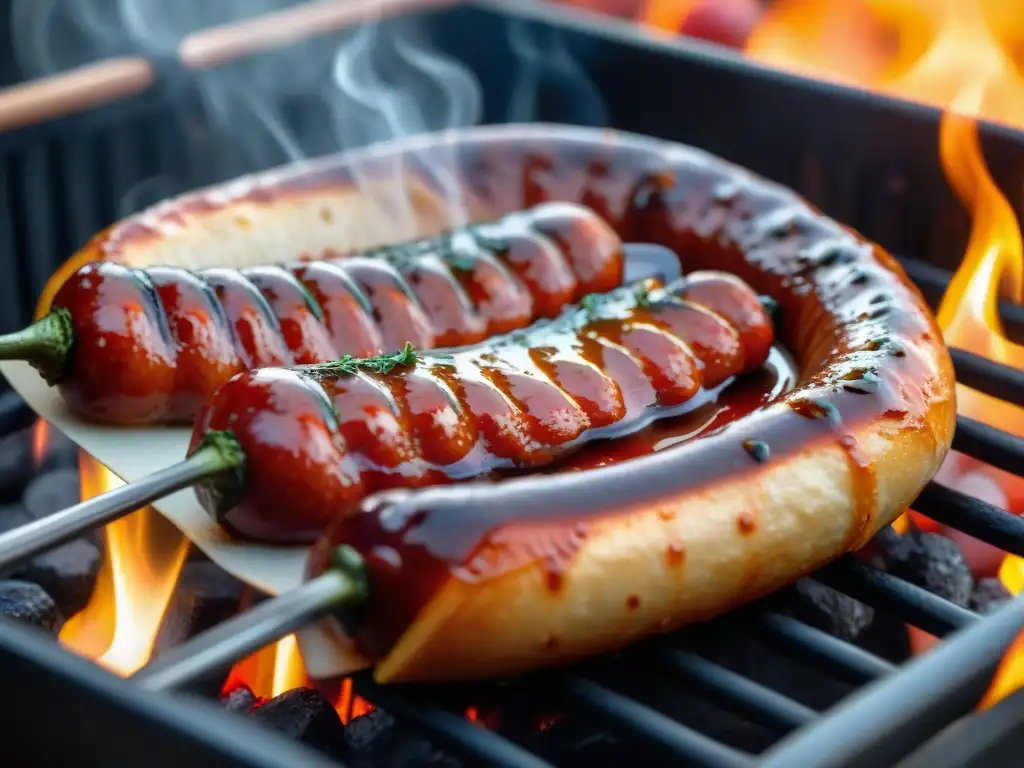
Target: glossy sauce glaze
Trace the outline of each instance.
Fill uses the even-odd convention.
[[[621,240],[593,211],[567,203],[549,203],[422,241],[327,260],[240,269],[217,268],[195,272],[173,267],[158,267],[143,271],[109,261],[86,264],[70,276],[56,295],[52,306],[70,311],[74,337],[71,358],[59,386],[70,406],[89,418],[122,424],[191,421],[202,402],[235,373],[254,368],[322,362],[346,355],[369,356],[398,349],[407,341],[420,349],[470,344],[557,314],[563,306],[589,293],[610,290],[620,284],[624,273]]]
[[[373,494],[355,514],[339,519],[311,555],[309,573],[314,576],[328,566],[331,549],[341,543],[352,545],[365,557],[374,594],[358,630],[363,649],[374,659],[383,656],[448,578],[474,582],[496,579],[526,565],[541,565],[549,575],[548,586],[555,591],[592,525],[608,518],[661,506],[694,491],[764,471],[807,451],[839,445],[848,459],[857,509],[847,535],[849,549],[867,538],[878,491],[875,472],[859,442],[858,430],[869,424],[893,437],[910,430],[929,436],[940,451],[935,432],[947,427],[929,422],[929,404],[949,401],[948,362],[931,357],[938,331],[921,297],[889,254],[811,209],[793,193],[694,149],[637,137],[554,128],[518,127],[472,133],[460,146],[459,166],[465,185],[487,210],[501,210],[551,199],[577,200],[600,212],[624,239],[663,244],[679,254],[687,270],[721,269],[734,274],[779,302],[778,336],[798,361],[798,385],[776,402],[695,441],[637,459],[590,470],[415,491],[397,490]],[[751,533],[753,522],[738,525],[741,536]]]
[[[240,375],[221,388],[200,413],[192,442],[196,446],[209,431],[228,430],[238,439],[247,458],[243,496],[224,505],[208,488],[199,497],[234,533],[267,541],[314,540],[337,516],[346,514],[370,493],[391,487],[413,488],[543,466],[593,440],[628,434],[686,409],[694,399],[757,367],[767,358],[773,338],[770,320],[755,293],[731,275],[711,271],[694,274],[662,288],[655,278],[601,295],[594,294],[553,320],[473,346],[442,352],[390,356],[385,364],[336,363],[288,369],[265,369]]]

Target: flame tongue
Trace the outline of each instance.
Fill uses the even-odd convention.
[[[187,540],[152,509],[147,507],[104,528],[107,548],[105,563],[87,607],[67,621],[60,634],[60,642],[67,648],[95,660],[115,673],[126,676],[143,666],[150,658],[162,620],[175,587],[188,550]],[[99,463],[83,454],[81,460],[82,498],[87,499],[120,486],[123,482]]]

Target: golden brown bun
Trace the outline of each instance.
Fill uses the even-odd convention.
[[[396,504],[469,511],[484,518],[515,507],[556,516],[581,487],[595,501],[587,532],[566,563],[556,589],[547,566],[535,561],[472,584],[449,575],[428,595],[376,669],[380,681],[449,680],[513,673],[623,647],[634,640],[717,614],[790,582],[863,543],[898,516],[938,469],[950,446],[956,417],[952,365],[926,305],[891,257],[786,191],[703,153],[669,143],[605,131],[547,126],[513,126],[465,130],[454,148],[449,137],[428,136],[254,177],[171,201],[113,227],[94,240],[73,262],[108,257],[142,266],[159,263],[201,266],[280,262],[437,232],[449,224],[494,217],[550,198],[582,203],[596,209],[626,240],[659,242],[678,250],[686,269],[727,269],[783,303],[779,336],[799,362],[800,382],[784,401],[736,422],[717,435],[623,465],[578,473],[436,489],[403,496]],[[354,178],[385,179],[396,155],[410,161],[406,189],[417,213],[413,221],[392,229],[387,212],[355,189]],[[448,162],[464,193],[455,207],[421,169],[432,160]],[[764,440],[772,450],[767,463],[747,462],[738,446],[746,439]],[[806,417],[797,404],[835,401],[835,419]],[[369,500],[363,514],[376,514],[391,503],[385,495]],[[859,389],[856,379],[864,371],[880,380],[879,389]],[[388,595],[377,590],[371,610],[388,611]]]

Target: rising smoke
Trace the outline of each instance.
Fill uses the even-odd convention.
[[[190,162],[184,168],[170,168],[123,191],[122,216],[166,196],[240,173],[421,132],[452,131],[478,123],[482,117],[482,90],[476,76],[466,66],[438,50],[413,18],[367,23],[340,35],[328,36],[208,70],[196,76],[192,84],[202,106],[202,121],[189,123]],[[36,78],[109,57],[142,53],[157,56],[172,54],[189,33],[300,4],[295,0],[12,0],[13,51],[24,74]],[[508,29],[509,43],[517,60],[517,79],[504,120],[527,123],[543,111],[546,118],[600,125],[606,124],[602,100],[557,36],[527,31],[525,26],[514,21]],[[396,233],[412,225],[411,204],[402,181],[405,168],[391,169],[391,184],[362,185],[393,224]],[[452,153],[436,152],[417,165],[432,174],[435,187],[444,192],[449,213],[456,223],[467,216],[451,171]]]

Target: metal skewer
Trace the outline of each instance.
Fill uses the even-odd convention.
[[[325,616],[342,607],[355,607],[366,602],[369,592],[362,559],[353,549],[343,545],[334,552],[331,569],[293,590],[264,602],[249,610],[230,619],[178,646],[141,669],[129,678],[147,690],[156,691],[179,687],[226,666],[309,623]]]
[[[240,471],[244,462],[244,455],[236,439],[228,433],[214,431],[193,454],[183,461],[152,474],[147,477],[0,535],[0,569],[4,568],[77,537],[93,527],[114,521],[156,500],[171,494],[202,480],[228,471]]]

